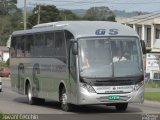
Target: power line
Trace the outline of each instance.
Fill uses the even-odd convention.
[[[101,3],[114,4],[155,4],[160,3],[160,2],[152,2],[154,1],[150,2],[112,2],[106,1],[102,0],[104,1],[94,1],[94,3]],[[73,1],[69,0],[69,1],[66,0],[62,1],[48,0],[35,0],[38,1],[44,1],[42,2],[46,1],[44,2],[51,1],[58,3],[63,3],[61,2],[65,3],[63,2],[70,3],[89,3],[89,4],[93,3],[93,0],[91,1]]]
[[[51,5],[60,6],[72,6],[69,4],[62,3],[64,4],[53,4]],[[33,3],[35,4],[28,4],[30,5],[35,6],[40,3]],[[88,5],[90,3],[82,3],[81,6],[84,5]],[[71,5],[78,6],[80,5],[75,3]],[[43,5],[47,5],[49,4],[43,3],[41,4]]]
[[[72,0],[61,0],[63,1],[59,0],[34,0],[33,4],[34,3],[40,4],[43,3],[45,5],[54,5],[59,8],[63,8],[61,7],[65,8],[66,6],[66,9],[69,9],[73,7],[80,7],[80,9],[86,7],[88,8],[89,7],[103,6],[107,6],[113,9],[116,5],[118,6],[127,4],[125,5],[128,5],[128,10],[130,7],[131,6],[140,5],[138,6],[146,5],[150,5],[152,4],[153,6],[153,2],[154,4],[159,4],[160,2],[154,2],[154,1],[152,2],[117,2],[110,0],[94,0],[94,2],[93,4],[93,0],[80,0],[76,1]]]
[[[154,18],[149,18],[138,22],[136,23],[139,23],[149,20],[153,19]],[[160,17],[160,12],[159,15],[159,16],[153,17],[155,18],[159,18]]]
[[[55,2],[57,3],[52,5],[61,6],[71,6],[72,5],[77,6],[82,5],[80,6],[84,5],[93,4],[93,0],[92,2],[84,2],[80,1],[82,2],[78,1],[80,2],[68,1],[53,1]],[[35,5],[38,3],[33,3],[35,4],[29,4],[31,5]],[[53,0],[46,0],[46,2],[44,4],[48,1],[52,1]],[[44,1],[42,0],[36,0],[39,1]],[[51,4],[50,2],[49,4]],[[65,2],[66,2],[66,3],[65,4]],[[59,3],[60,3],[60,4],[59,5]]]
[[[66,6],[64,7],[71,6],[85,6],[90,5],[94,7],[96,7],[96,4],[101,4],[105,5],[105,3],[108,7],[109,4],[118,5],[126,4],[129,5],[142,5],[147,4],[145,5],[155,4],[159,4],[160,2],[114,2],[107,0],[101,0],[97,1],[99,0],[94,0],[94,2],[93,4],[93,0],[88,0],[82,1],[84,0],[78,1],[69,0],[65,0],[59,1],[61,0],[35,0],[35,4],[36,2],[37,1],[39,3],[45,2],[43,3],[47,4],[51,4],[54,5],[58,7],[62,7]]]
[[[150,18],[156,16],[156,19],[158,17],[160,17],[160,16],[157,16],[155,15],[160,15],[160,10],[152,12],[152,14],[146,17],[144,17],[137,19],[126,22],[129,23],[133,22],[132,23],[134,22],[138,23],[145,21],[146,21],[147,18],[151,19],[153,18]],[[155,14],[155,12],[156,12],[156,13]],[[157,14],[157,12],[158,12],[158,13]],[[153,13],[154,13],[154,14],[153,15]],[[143,21],[140,21],[141,20]],[[137,21],[138,22],[136,22],[136,21]]]

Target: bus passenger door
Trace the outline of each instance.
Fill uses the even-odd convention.
[[[39,85],[39,79],[38,75],[40,74],[40,68],[38,63],[35,63],[33,67],[32,76],[33,76],[32,80],[33,79],[32,89],[33,95],[34,97],[38,97],[39,89],[40,85],[39,87],[40,83]]]
[[[77,102],[77,75],[76,60],[76,55],[73,55],[72,51],[72,47],[70,47],[70,48],[69,52],[70,50],[69,55],[70,53],[69,58],[69,74],[70,86],[70,90],[71,102],[76,104]]]

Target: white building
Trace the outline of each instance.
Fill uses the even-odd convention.
[[[9,48],[8,48],[4,46],[0,46],[0,63],[2,61],[6,62],[9,58]]]
[[[152,13],[144,15],[137,16],[129,18],[116,18],[117,22],[127,25],[131,26],[136,32],[137,30],[137,32],[142,40],[144,40],[147,45],[147,49],[152,51],[153,52],[160,52],[160,12],[154,12],[156,13]]]

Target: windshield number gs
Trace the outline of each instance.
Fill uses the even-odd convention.
[[[105,35],[106,31],[105,29],[97,29],[95,33],[97,35]],[[118,33],[118,29],[109,29],[108,34],[111,35],[117,35]]]
[[[118,33],[118,29],[109,29],[109,35],[117,35]]]

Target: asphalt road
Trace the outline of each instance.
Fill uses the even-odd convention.
[[[10,81],[10,79],[6,79],[2,79],[3,84],[2,91],[0,94],[0,113],[17,114],[38,114],[40,120],[51,120],[49,119],[56,120],[64,119],[67,120],[104,120],[102,119],[109,120],[145,120],[147,119],[142,119],[143,116],[147,114],[159,114],[159,118],[155,119],[156,120],[160,120],[160,103],[156,102],[145,101],[143,104],[129,104],[129,106],[126,112],[116,112],[115,107],[111,107],[103,105],[86,106],[80,107],[75,107],[75,108],[74,112],[65,112],[61,110],[60,105],[59,103],[52,101],[48,101],[43,105],[28,105],[26,96],[20,95],[16,93],[11,90]]]

